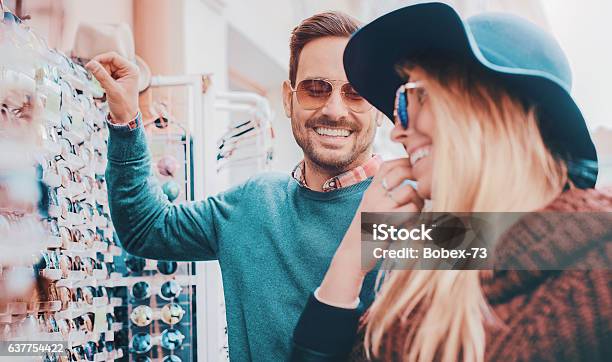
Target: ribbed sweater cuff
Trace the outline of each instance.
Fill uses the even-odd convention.
[[[148,145],[147,147],[145,132],[142,126],[140,126],[132,130],[122,129],[109,127],[108,154],[109,161],[122,162],[126,162],[141,159],[148,153]]]
[[[332,306],[319,302],[312,293],[302,313],[295,329],[293,338],[296,346],[327,354],[340,355],[348,354],[352,350],[357,331],[359,320],[363,310],[362,306],[355,309],[345,309]]]

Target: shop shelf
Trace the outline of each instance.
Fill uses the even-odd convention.
[[[106,361],[108,357],[108,352],[104,351],[105,352],[101,352],[94,355],[94,361]]]
[[[74,346],[81,345],[87,341],[87,333],[84,331],[73,331],[68,334],[66,341],[69,345]]]
[[[59,280],[60,280],[62,276],[62,271],[59,269],[44,269],[40,272],[42,276],[52,281]]]
[[[12,315],[18,315],[27,314],[27,303],[23,302],[11,302],[13,303],[8,303],[8,313]]]
[[[41,333],[34,337],[37,340],[44,341],[57,342],[61,342],[65,341],[63,335],[59,332],[53,332],[51,333]]]
[[[70,301],[69,306],[66,310],[57,312],[56,314],[56,318],[65,319],[73,319],[90,312],[95,312],[95,306],[85,304],[85,306],[79,303],[71,302]]]
[[[45,245],[46,243],[46,248],[48,248],[53,249],[62,247],[62,241],[61,237],[55,236],[48,236]]]
[[[61,184],[61,176],[55,173],[48,172],[46,173],[45,173],[43,177],[43,181],[50,187],[59,187]],[[52,143],[52,144],[57,146],[61,152],[61,149],[57,143]]]
[[[93,270],[93,278],[97,280],[103,280],[107,278],[107,272],[104,270],[97,269]]]
[[[93,305],[97,307],[99,307],[104,306],[109,304],[109,299],[106,297],[94,297],[93,301]]]
[[[55,205],[49,205],[48,214],[50,217],[55,218],[59,218],[61,215],[61,209],[59,206]]]
[[[28,312],[32,313],[35,312],[41,313],[48,312],[56,312],[61,310],[61,301],[48,301],[44,302],[38,302],[30,303],[28,307]]]
[[[97,226],[97,227],[104,228],[108,227],[108,218],[107,220],[104,216],[98,215],[94,215],[93,218],[93,224]]]
[[[108,196],[106,191],[100,190],[95,190],[94,193],[95,198],[97,202],[104,206],[108,204]]]
[[[104,242],[100,241],[98,242],[94,242],[92,248],[93,251],[98,252],[104,253],[108,251],[108,244]]]

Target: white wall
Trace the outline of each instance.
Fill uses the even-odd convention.
[[[32,16],[28,23],[37,33],[44,36],[50,47],[59,49],[67,53],[72,49],[75,35],[79,22],[106,23],[124,22],[131,26],[133,25],[132,0],[107,0],[103,1],[95,0],[25,0],[23,4],[23,12]]]

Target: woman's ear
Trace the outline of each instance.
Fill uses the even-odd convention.
[[[291,118],[292,114],[292,95],[293,95],[291,86],[289,80],[286,80],[283,82],[282,89],[283,104],[284,108],[286,117]]]

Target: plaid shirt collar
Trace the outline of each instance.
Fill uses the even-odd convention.
[[[346,187],[359,183],[374,175],[378,170],[383,161],[381,156],[377,155],[373,155],[366,163],[327,180],[323,185],[323,192],[327,192]],[[304,171],[305,167],[304,159],[293,169],[292,176],[300,186],[310,189],[310,188],[306,183]]]

